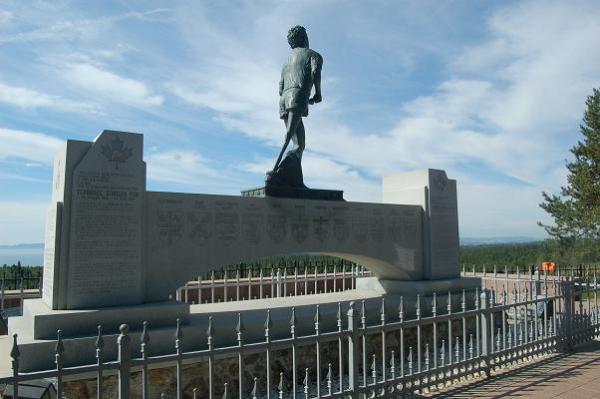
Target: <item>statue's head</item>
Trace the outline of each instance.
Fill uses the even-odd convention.
[[[308,48],[309,46],[308,36],[304,27],[298,25],[291,28],[288,32],[287,36],[288,42],[291,48],[295,48],[299,47]]]

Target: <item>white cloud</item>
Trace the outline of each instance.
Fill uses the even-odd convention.
[[[148,174],[148,178],[152,180],[175,183],[191,186],[202,186],[207,180],[219,178],[221,175],[218,171],[210,167],[208,162],[198,153],[188,150],[171,150],[166,152],[152,153],[145,157],[147,164]]]
[[[91,113],[97,113],[94,106],[82,102],[69,100],[61,97],[42,93],[27,88],[11,86],[0,82],[0,102],[15,106],[22,108],[46,108],[55,109],[61,111],[75,111]]]
[[[132,12],[93,19],[86,19],[79,16],[68,18],[73,11],[70,6],[49,3],[39,7],[29,7],[25,5],[26,9],[19,12],[27,15],[28,19],[35,19],[40,24],[33,29],[25,30],[3,35],[0,39],[0,43],[22,43],[43,41],[78,40],[98,36],[118,22],[134,19],[150,22],[160,22],[168,20],[169,9],[157,9],[139,12]],[[7,12],[6,18],[12,19],[13,13]],[[2,22],[2,14],[0,14],[0,22]],[[28,21],[27,27],[32,23]]]
[[[66,72],[65,79],[89,91],[93,94],[99,95],[111,101],[138,107],[153,106],[158,106],[162,105],[164,100],[162,96],[153,94],[149,88],[144,83],[133,79],[122,77],[114,73],[86,63],[78,63],[74,64],[69,64],[66,68]]]
[[[52,166],[54,155],[64,143],[64,141],[55,137],[41,133],[0,128],[0,160],[7,159],[18,159],[40,163]]]

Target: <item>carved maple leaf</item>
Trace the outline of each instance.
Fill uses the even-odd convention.
[[[119,138],[119,136],[115,136],[115,138],[111,141],[110,145],[106,144],[102,146],[101,153],[106,157],[109,162],[114,162],[117,170],[118,168],[118,163],[123,163],[127,161],[132,155],[132,147],[124,147],[124,141]]]

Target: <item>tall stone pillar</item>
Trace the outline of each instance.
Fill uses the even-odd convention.
[[[434,280],[454,278],[460,277],[459,262],[459,241],[456,181],[447,178],[445,170],[427,169],[419,171],[395,174],[383,178],[383,202],[388,203],[418,205],[423,208],[423,280]]]
[[[52,202],[47,214],[45,246],[43,299],[51,309],[78,309],[119,305],[141,304],[144,298],[143,253],[143,214],[145,195],[146,167],[142,158],[143,136],[139,134],[110,131],[104,131],[92,142],[69,140],[55,158]]]

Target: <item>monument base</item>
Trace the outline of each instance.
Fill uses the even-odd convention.
[[[328,190],[320,189],[300,188],[283,186],[271,185],[268,184],[262,187],[241,191],[241,195],[244,197],[268,197],[285,198],[304,199],[317,200],[340,201],[344,201],[343,195],[343,191],[339,190]]]
[[[145,304],[141,305],[79,310],[51,310],[42,299],[28,299],[24,301],[22,317],[11,318],[9,325],[9,334],[18,333],[20,337],[25,333],[33,339],[56,339],[58,329],[62,330],[62,337],[70,337],[87,336],[97,334],[97,326],[102,325],[104,334],[118,334],[120,325],[124,323],[128,324],[132,330],[141,329],[144,321],[148,322],[150,326],[158,328],[174,326],[178,317],[184,323],[189,322],[189,304],[172,301]]]
[[[434,280],[423,280],[411,281],[379,279],[376,277],[364,277],[356,280],[356,289],[374,291],[389,295],[412,297],[417,295],[424,296],[431,296],[435,291],[438,295],[450,292],[453,294],[462,293],[462,290],[469,291],[473,291],[477,288],[481,288],[481,279],[474,277]]]

